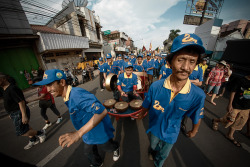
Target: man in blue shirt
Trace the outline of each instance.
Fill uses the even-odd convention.
[[[132,65],[134,65],[136,61],[136,59],[134,55],[134,53],[131,53],[130,59],[129,60]]]
[[[144,71],[143,62],[143,54],[139,54],[137,57],[137,61],[134,65],[134,71],[139,72],[143,72]]]
[[[124,60],[123,61],[122,56],[120,53],[118,56],[118,61],[117,59],[116,63],[118,67],[118,74],[120,74],[124,72],[123,70],[123,66]]]
[[[203,72],[202,68],[197,65],[196,66],[195,68],[189,77],[190,81],[197,86],[201,86],[202,85],[203,77]]]
[[[92,166],[102,166],[102,159],[98,153],[97,149],[101,149],[107,152],[114,152],[113,160],[116,161],[119,159],[119,144],[111,139],[115,136],[113,135],[114,129],[112,123],[109,116],[107,115],[107,111],[104,106],[100,103],[94,95],[83,89],[78,87],[72,87],[66,83],[66,75],[60,70],[54,69],[45,71],[42,81],[36,83],[35,85],[46,85],[47,89],[52,95],[56,97],[61,96],[69,110],[70,117],[76,131],[64,134],[59,137],[59,145],[63,147],[68,147],[82,138],[84,145],[84,153],[88,158]]]
[[[99,73],[100,79],[100,87],[102,92],[104,89],[103,83],[104,79],[104,74],[103,76],[104,71],[104,67],[103,69],[104,63],[103,58],[100,57],[99,59],[98,70],[101,72]]]
[[[168,57],[168,61],[172,70],[172,74],[164,80],[157,81],[152,84],[142,105],[143,107],[142,112],[138,115],[141,119],[145,113],[149,111],[149,128],[146,132],[151,132],[151,141],[150,146],[152,150],[151,155],[153,156],[155,167],[162,167],[164,162],[173,146],[173,145],[177,140],[180,129],[181,121],[184,115],[186,115],[192,119],[193,125],[192,130],[187,133],[188,138],[194,137],[198,131],[200,124],[200,119],[203,118],[204,103],[205,97],[203,90],[192,84],[188,77],[192,72],[197,64],[201,54],[205,52],[201,39],[196,34],[182,34],[174,39],[171,50],[171,54]]]
[[[154,64],[154,77],[157,78],[159,77],[159,73],[160,69],[159,71],[160,67],[160,63],[159,56],[158,54],[155,55]]]
[[[118,90],[123,101],[128,102],[129,102],[134,99],[141,99],[141,98],[137,93],[136,91],[138,82],[137,81],[137,75],[133,73],[133,65],[129,62],[127,63],[125,67],[125,72],[119,75],[117,85]]]
[[[159,80],[161,79],[165,79],[170,75],[172,74],[172,69],[170,68],[169,63],[166,63],[165,65],[161,67],[160,73]]]
[[[154,64],[154,60],[151,59],[151,53],[148,53],[147,55],[147,59],[143,61],[143,65],[144,69],[147,73],[148,74],[148,78],[149,86],[153,83],[153,74]]]

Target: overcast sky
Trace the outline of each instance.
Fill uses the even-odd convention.
[[[185,25],[183,23],[183,18],[184,18],[187,1],[185,0],[89,0],[87,7],[92,10],[95,10],[95,13],[100,17],[101,25],[103,26],[102,31],[109,30],[113,31],[116,30],[122,31],[129,35],[134,40],[135,44],[138,48],[142,48],[143,44],[148,50],[151,41],[153,49],[159,46],[163,46],[163,41],[168,38],[169,32],[172,29],[180,29],[182,33],[194,33],[195,27],[197,26]],[[240,19],[245,19],[250,20],[250,0],[224,0],[224,4],[219,18],[223,19],[223,24],[232,21]],[[40,2],[49,5],[54,8],[61,10],[61,5],[62,0],[42,0],[38,2]]]

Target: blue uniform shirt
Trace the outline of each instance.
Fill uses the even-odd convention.
[[[103,68],[104,69],[103,71],[105,74],[106,72],[108,76],[110,73],[113,73],[117,75],[119,70],[117,69],[119,69],[117,63],[118,62],[112,62],[112,65],[107,64],[109,63],[104,63]]]
[[[133,85],[137,85],[137,75],[133,73],[128,77],[125,72],[121,74],[120,74],[118,78],[117,85],[120,85],[123,91],[126,92],[132,92],[133,90]]]
[[[134,65],[136,61],[136,58],[130,58],[129,60],[132,65]]]
[[[119,71],[123,70],[123,66],[124,60],[123,59],[121,60],[117,60],[115,64],[117,64],[118,68],[118,72]]]
[[[160,61],[158,59],[154,61],[154,65],[155,67],[153,68],[158,69],[160,68]]]
[[[143,66],[145,70],[147,73],[148,74],[153,75],[153,69],[149,70],[147,69],[153,67],[154,67],[154,60],[152,59],[151,58],[148,62],[147,60],[147,59],[143,61]]]
[[[78,87],[74,87],[68,86],[66,96],[64,99],[66,106],[68,107],[71,120],[76,130],[78,130],[82,127],[92,118],[94,114],[101,114],[104,110],[105,108],[98,100],[94,95],[83,89]],[[114,130],[110,117],[107,114],[97,126],[82,136],[83,141],[87,144],[103,144],[107,142],[107,141],[115,136],[113,134]]]
[[[150,132],[157,137],[162,140],[170,144],[174,144],[177,140],[180,129],[181,121],[184,115],[189,116],[192,120],[194,124],[197,124],[200,118],[203,118],[204,102],[206,97],[203,90],[191,83],[189,78],[185,85],[182,89],[175,97],[173,92],[172,94],[172,89],[170,83],[170,75],[166,80],[160,80],[155,82],[151,85],[147,95],[142,105],[145,108],[149,108],[149,128],[146,133]]]
[[[203,72],[202,68],[197,65],[193,71],[190,75],[189,78],[190,80],[194,80],[199,79],[199,81],[203,81]]]
[[[134,69],[134,71],[143,72],[144,71],[144,67],[143,66],[141,62],[141,64],[135,63],[133,67]]]
[[[163,66],[162,66],[160,71],[160,75],[162,75],[161,79],[165,79],[170,75],[172,74],[172,70],[167,64]]]
[[[104,65],[105,63],[102,64],[102,66],[99,62],[98,69],[100,72],[104,72]]]
[[[123,61],[122,68],[122,70],[126,71],[125,70],[125,66],[129,64],[127,63],[130,63],[130,61],[126,62],[127,61]]]

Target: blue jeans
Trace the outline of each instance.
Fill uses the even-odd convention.
[[[221,86],[214,86],[208,85],[207,93],[208,91],[208,93],[213,90],[213,94],[218,94],[220,87]]]
[[[154,159],[154,165],[157,167],[162,167],[164,163],[164,162],[168,156],[173,146],[173,144],[166,143],[166,142],[161,140],[157,137],[152,134],[151,135],[151,143],[150,143],[152,151],[151,153]]]

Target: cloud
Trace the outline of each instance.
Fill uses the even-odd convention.
[[[100,18],[101,24],[103,26],[102,30],[112,30],[110,31],[117,30],[122,31],[129,35],[135,42],[136,46],[141,48],[143,44],[148,48],[150,41],[152,41],[153,49],[161,45],[163,41],[167,38],[167,33],[170,29],[170,26],[165,26],[164,28],[155,26],[156,23],[159,23],[169,21],[169,19],[161,18],[160,16],[169,9],[173,6],[177,4],[180,0],[160,0],[156,1],[150,0],[118,0],[120,1],[114,0],[100,0],[93,5],[93,9]]]

